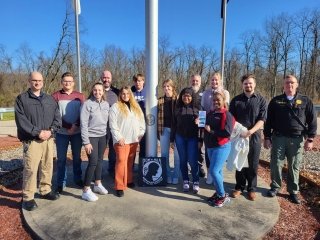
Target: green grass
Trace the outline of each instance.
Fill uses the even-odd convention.
[[[15,116],[14,117],[14,112],[9,112],[7,113],[3,113],[3,119],[0,121],[5,121],[14,120]]]

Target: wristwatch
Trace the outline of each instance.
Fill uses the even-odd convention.
[[[307,142],[312,143],[314,139],[310,138],[309,139],[308,137]]]

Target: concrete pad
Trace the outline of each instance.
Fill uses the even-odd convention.
[[[35,198],[39,208],[31,213],[23,209],[23,214],[26,223],[40,239],[128,239],[132,240],[151,239],[186,239],[209,239],[260,239],[275,225],[279,217],[280,209],[277,199],[265,197],[269,186],[259,178],[259,187],[257,191],[257,200],[253,202],[248,200],[245,195],[233,200],[227,205],[221,208],[214,208],[206,203],[206,198],[213,194],[213,187],[205,184],[204,179],[200,182],[200,193],[196,195],[192,193],[183,193],[181,184],[164,187],[138,187],[126,190],[123,198],[117,198],[113,189],[113,181],[109,176],[103,175],[103,183],[109,191],[109,195],[98,195],[99,200],[93,203],[82,200],[81,195],[82,191],[71,184],[66,189],[65,193],[56,201],[51,201]],[[225,187],[227,192],[231,192],[235,182],[234,172],[225,171]],[[106,173],[106,161],[104,161],[104,173]],[[83,163],[84,170],[87,163]],[[69,166],[68,173],[72,172]],[[73,178],[69,176],[69,181]]]

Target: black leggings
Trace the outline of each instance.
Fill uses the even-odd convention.
[[[84,181],[84,185],[89,187],[94,176],[94,180],[101,180],[103,156],[106,148],[106,136],[101,136],[103,137],[90,137],[89,139],[91,144],[93,148],[91,154],[86,156],[88,156],[88,165],[86,169]]]

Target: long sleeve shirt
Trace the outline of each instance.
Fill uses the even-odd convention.
[[[107,127],[110,107],[108,102],[104,101],[99,102],[94,99],[96,98],[91,98],[84,102],[84,103],[81,110],[81,132],[82,140],[84,145],[90,143],[89,138],[90,137],[101,137],[107,134]]]

